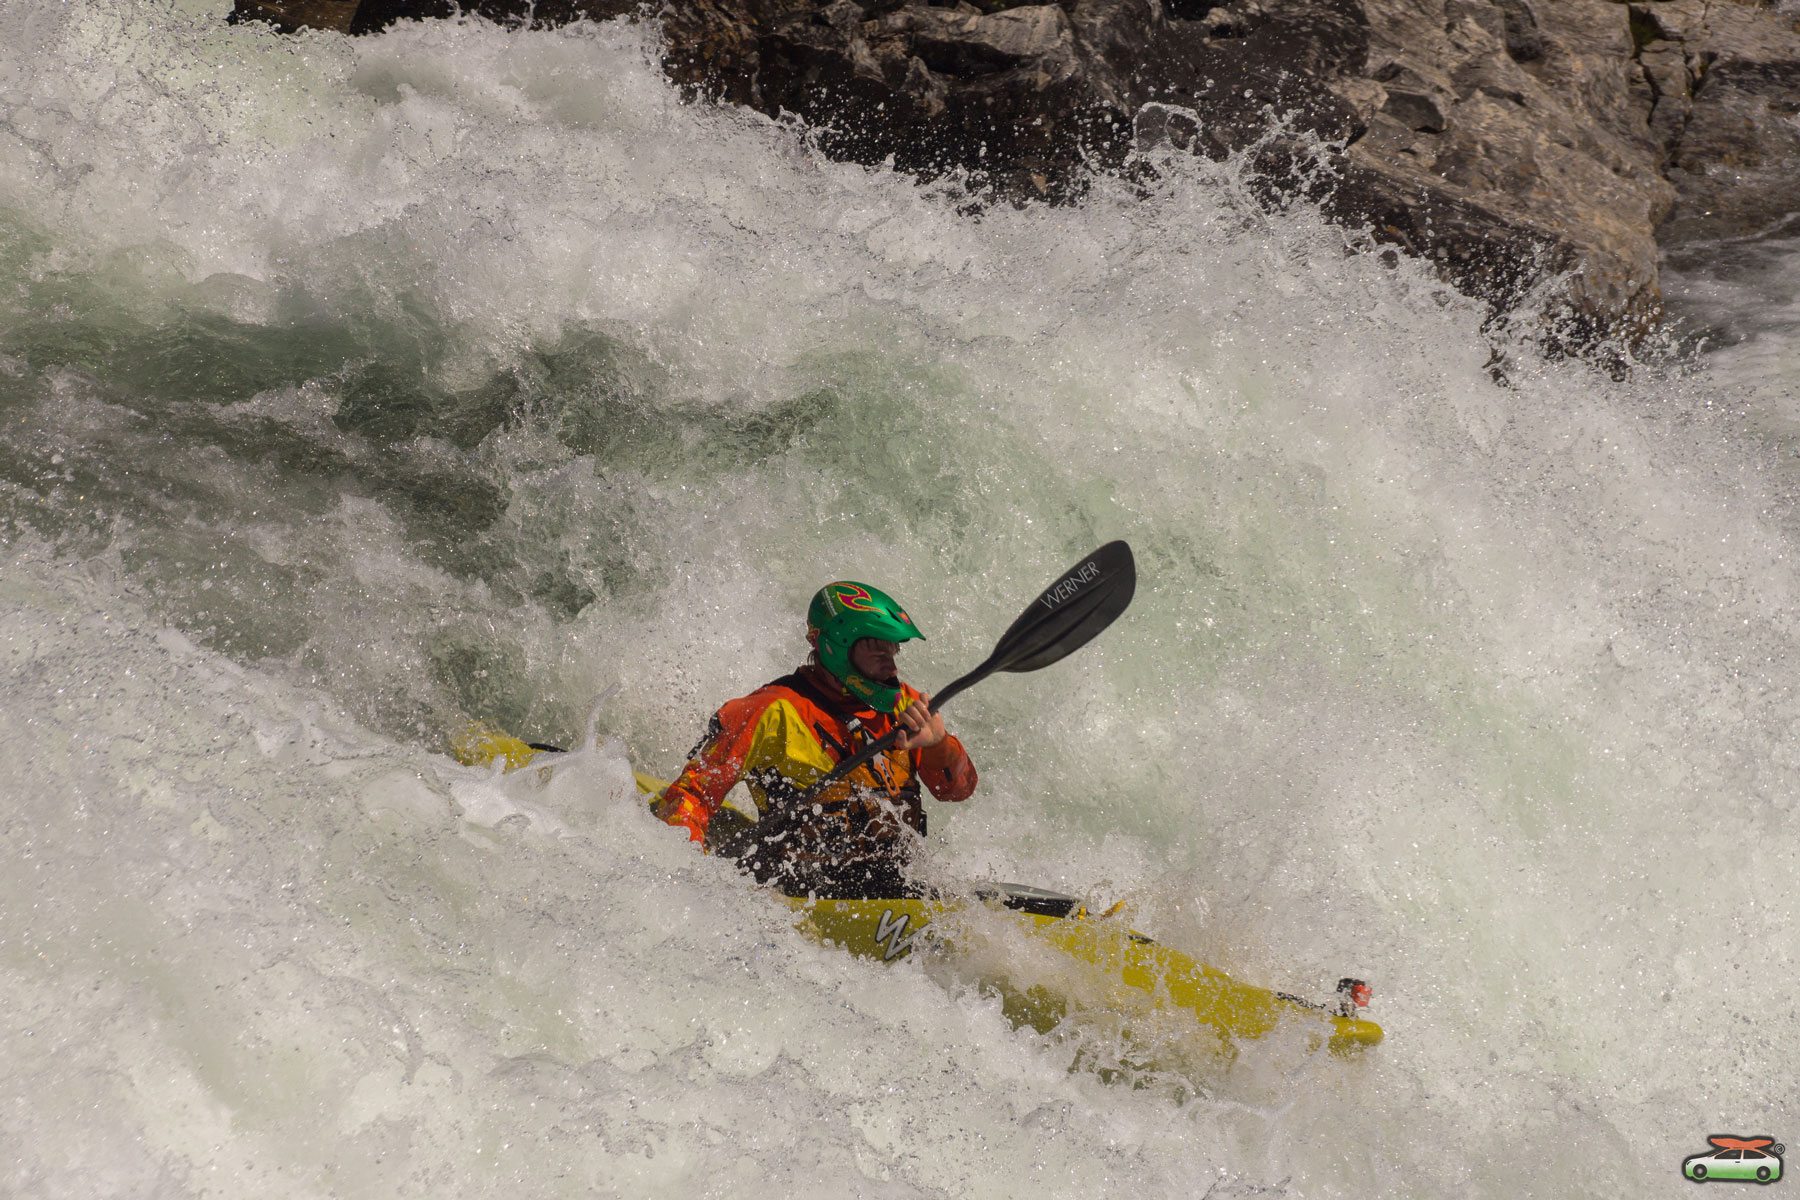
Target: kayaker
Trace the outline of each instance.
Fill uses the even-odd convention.
[[[807,637],[813,651],[805,665],[720,708],[678,778],[655,803],[654,812],[666,822],[687,827],[692,841],[707,842],[708,827],[731,787],[744,780],[761,816],[730,851],[760,880],[790,894],[840,898],[915,895],[906,878],[905,862],[927,829],[920,783],[939,801],[958,802],[973,794],[977,771],[958,739],[947,732],[941,715],[929,712],[929,697],[899,680],[895,658],[899,643],[923,637],[901,605],[875,587],[841,580],[822,587],[808,606]],[[840,761],[888,733],[897,723],[907,731],[895,747],[833,784],[805,806],[795,803],[802,792]]]

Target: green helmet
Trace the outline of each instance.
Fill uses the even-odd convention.
[[[898,643],[923,637],[903,608],[888,595],[866,584],[850,581],[836,581],[823,586],[811,601],[807,616],[809,637],[815,638],[819,663],[842,683],[849,693],[879,712],[894,713],[900,694],[897,682],[872,680],[859,673],[852,664],[851,651],[858,639],[871,638]]]

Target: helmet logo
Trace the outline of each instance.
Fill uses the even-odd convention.
[[[834,587],[831,594],[844,609],[860,612],[874,612],[878,611],[872,603],[869,592],[859,585],[847,584]]]

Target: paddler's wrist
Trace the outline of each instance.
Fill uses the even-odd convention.
[[[652,814],[667,824],[687,828],[691,842],[703,842],[710,813],[694,798],[671,789],[651,805]]]

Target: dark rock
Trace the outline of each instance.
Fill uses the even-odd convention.
[[[237,0],[228,19],[234,23],[249,20],[267,22],[283,32],[292,33],[304,28],[321,29],[341,33],[350,33],[359,7],[359,0]]]
[[[1068,13],[1056,5],[1027,5],[986,12],[973,8],[906,7],[869,11],[845,0],[820,10],[796,9],[770,21],[758,45],[759,107],[772,113],[795,112],[818,130],[819,145],[835,156],[872,164],[891,158],[900,168],[930,175],[962,167],[1004,191],[1027,195],[1059,194],[1074,179],[1083,152],[1107,141],[1108,100],[1081,71],[1075,29]]]
[[[531,0],[423,0],[363,0],[355,5],[355,17],[347,32],[357,34],[376,32],[402,19],[444,19],[466,13],[504,24],[519,26],[552,27],[583,20],[598,21],[614,19],[635,12],[643,0]],[[265,8],[279,7],[285,0],[236,0],[240,10],[250,6]]]
[[[1506,20],[1500,8],[1486,0],[1447,0],[1445,7],[1445,30],[1450,33],[1460,22],[1471,21],[1488,33],[1492,38],[1503,42],[1505,38]]]
[[[1172,21],[1204,21],[1215,11],[1222,7],[1222,0],[1165,0],[1164,7],[1165,16]]]
[[[1672,0],[1664,24],[1674,45],[1659,64],[1659,76],[1673,92],[1685,72],[1687,92],[1683,102],[1658,129],[1665,139],[1668,176],[1677,189],[1677,202],[1660,234],[1666,244],[1750,235],[1774,227],[1800,209],[1800,47],[1794,21],[1754,7],[1687,0]],[[1677,53],[1684,72],[1675,70]]]
[[[1640,48],[1639,61],[1648,90],[1649,123],[1653,140],[1665,150],[1659,158],[1659,166],[1665,164],[1669,154],[1680,141],[1692,112],[1691,78],[1685,53],[1679,44],[1656,42]]]
[[[1440,78],[1427,77],[1414,68],[1390,61],[1374,72],[1374,78],[1383,85],[1387,97],[1380,111],[1407,128],[1423,132],[1440,133],[1448,127],[1447,110],[1451,107],[1448,87],[1442,86]]]
[[[1438,99],[1429,92],[1390,89],[1382,111],[1401,123],[1417,131],[1437,133],[1447,128],[1448,120]]]
[[[1544,57],[1544,43],[1535,12],[1528,0],[1494,0],[1494,7],[1502,13],[1503,41],[1508,56],[1517,62],[1530,62]]]

